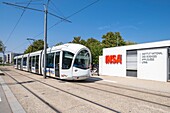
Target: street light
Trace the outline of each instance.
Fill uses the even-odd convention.
[[[27,38],[27,40],[31,40],[35,41],[35,39],[31,38]]]
[[[43,77],[46,78],[46,58],[47,50],[46,52],[47,46],[47,15],[50,14],[50,15],[58,18],[62,20],[63,21],[72,22],[66,19],[67,18],[63,18],[61,17],[56,15],[49,12],[48,11],[48,6],[50,2],[50,0],[48,0],[46,4],[44,4],[44,10],[37,9],[28,7],[29,6],[24,7],[26,6],[21,6],[16,4],[5,2],[1,2],[4,4],[13,6],[18,7],[19,7],[25,10],[26,9],[37,11],[42,12],[44,12],[44,71],[43,69],[44,72]],[[30,39],[29,37],[28,39]]]
[[[29,40],[30,46],[31,44],[30,40],[32,40],[34,43],[36,40],[32,38],[27,38],[28,42]],[[33,44],[32,46],[32,53],[33,51]]]

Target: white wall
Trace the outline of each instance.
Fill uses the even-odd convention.
[[[125,78],[126,74],[126,51],[124,47],[116,47],[112,48],[109,48],[103,49],[103,53],[102,64],[102,75],[118,76],[124,76]],[[122,55],[122,64],[118,63],[120,64],[106,64],[105,59],[106,55],[117,55],[120,54]]]
[[[137,55],[138,55],[137,72],[137,77],[141,79],[153,80],[162,81],[166,82],[167,80],[167,49],[165,48],[161,48],[163,49],[150,49],[142,50],[138,50]]]
[[[170,40],[166,41],[155,42],[142,44],[141,44],[125,46],[118,47],[108,48],[103,49],[103,57],[102,55],[99,59],[99,72],[101,75],[105,75],[116,76],[126,77],[126,51],[129,50],[137,50],[137,78],[142,79],[151,80],[162,81],[166,82],[168,78],[168,60],[167,47],[170,46]],[[117,55],[120,54],[122,55],[122,64],[106,64],[106,63],[105,59],[106,55]]]
[[[104,75],[102,74],[103,64],[103,56],[99,56],[99,75]]]

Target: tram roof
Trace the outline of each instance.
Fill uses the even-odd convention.
[[[29,52],[28,54],[24,54],[23,57],[28,57],[29,56]]]
[[[64,50],[69,51],[73,53],[75,53],[81,49],[83,48],[87,48],[84,46],[79,44],[71,43],[67,43],[62,45],[52,47],[51,50],[52,51],[54,52],[60,50]]]
[[[52,52],[54,52],[62,50],[69,51],[73,53],[75,53],[81,49],[84,48],[88,48],[83,45],[74,43],[65,43],[67,44],[63,44],[58,46],[54,46],[51,48],[47,48],[47,53]],[[14,59],[19,58],[30,56],[40,55],[43,51],[44,50],[39,50],[41,51],[38,51],[26,54],[22,55],[21,55],[14,57]]]
[[[30,56],[40,55],[42,51],[41,49],[40,51],[38,51],[30,53]]]

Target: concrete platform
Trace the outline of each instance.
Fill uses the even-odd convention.
[[[136,88],[143,89],[147,90],[160,92],[165,93],[169,93],[170,95],[170,82],[165,82],[155,81],[149,80],[139,79],[135,77],[120,77],[114,76],[100,75],[102,76],[98,76],[99,78],[103,79],[103,81],[108,82],[114,83],[119,85],[119,84],[121,85],[128,86]],[[96,76],[93,77],[98,77]]]
[[[1,103],[7,106],[3,107],[3,109],[1,108],[0,112],[3,111],[4,111],[4,113],[6,112],[11,113],[27,113],[25,111],[16,98],[10,89],[1,76],[0,77],[0,85],[3,87],[1,89],[4,91],[2,92],[6,95],[3,97],[7,97],[3,99],[6,101],[1,101],[4,103]]]

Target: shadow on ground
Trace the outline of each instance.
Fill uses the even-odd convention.
[[[79,83],[92,83],[103,80],[103,79],[96,77],[91,77],[85,80],[65,80],[57,79],[60,80],[60,83],[70,82]]]

